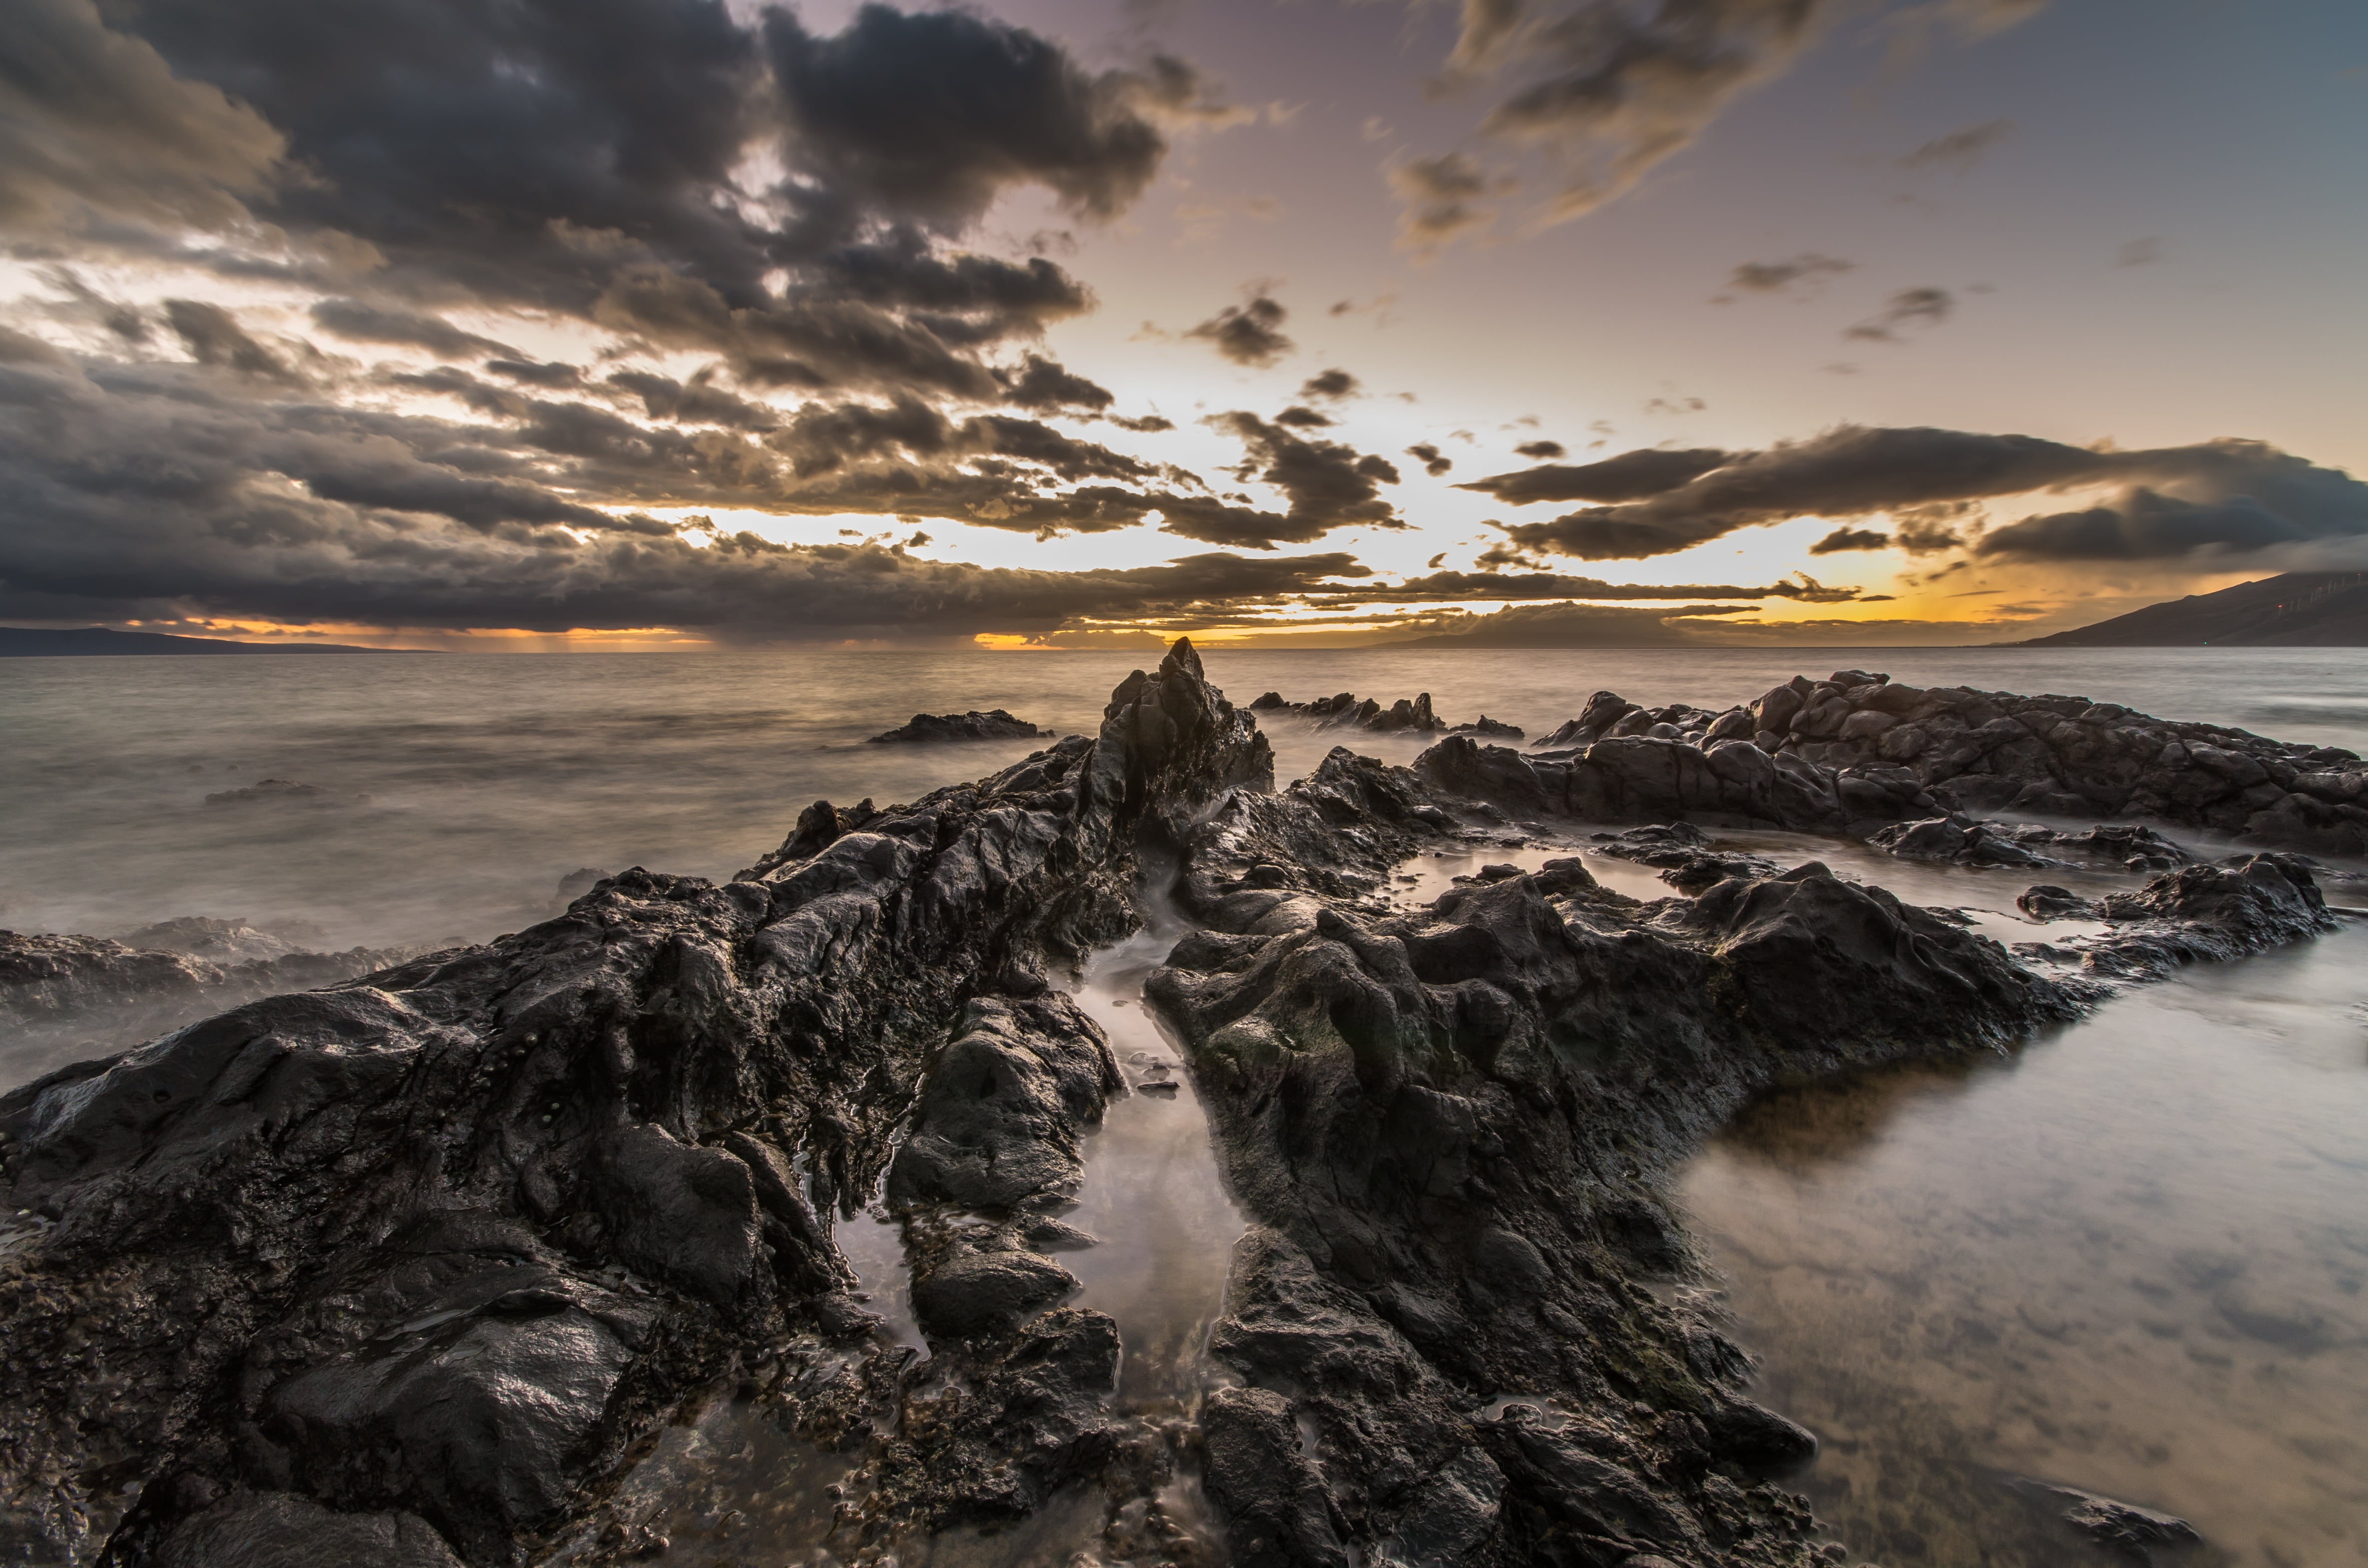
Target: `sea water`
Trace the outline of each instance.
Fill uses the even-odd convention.
[[[2182,1514],[2208,1539],[2194,1562],[2312,1568],[2368,1559],[2368,932],[2353,923],[2336,937],[2129,993],[2088,1019],[1980,1063],[1866,1074],[1755,1105],[1679,1178],[1733,1333],[1761,1358],[1758,1396],[1820,1432],[1822,1457],[1792,1481],[1854,1553],[1899,1568],[2017,1568],[2106,1561],[2060,1521],[2067,1486]],[[107,935],[180,915],[235,915],[327,948],[475,942],[557,912],[560,879],[586,868],[727,875],[777,843],[809,801],[901,802],[1023,756],[1030,742],[905,747],[865,744],[913,714],[1003,707],[1057,733],[1090,729],[1113,684],[1156,655],[830,653],[0,660],[0,925]],[[1486,714],[1542,734],[1605,687],[1638,701],[1720,707],[1841,665],[1886,671],[1903,682],[2066,694],[2368,752],[2368,650],[1861,650],[1218,653],[1208,672],[1239,703],[1272,688],[1295,702],[1344,690],[1387,700],[1426,690],[1451,722]],[[1089,1152],[1087,1219],[1118,1244],[1068,1260],[1133,1337],[1129,1407],[1188,1406],[1201,1377],[1191,1353],[1220,1298],[1224,1254],[1235,1229],[1188,1084],[1178,1098],[1122,1100]],[[2011,901],[2030,874],[1920,867],[1797,835],[1728,835],[1784,864],[1813,856],[1918,902],[1965,908],[1989,935],[2024,935]],[[1171,1055],[1134,989],[1154,955],[1125,948],[1080,984],[1125,1054]],[[1405,762],[1424,741],[1319,730],[1270,719],[1280,780],[1305,774],[1334,744]],[[1485,862],[1584,852],[1584,830],[1554,842],[1417,859],[1400,888],[1423,899]],[[893,1318],[899,1258],[893,1228],[860,1219],[845,1231]],[[819,1487],[803,1455],[757,1447],[724,1470],[765,1470],[776,1493]],[[1643,897],[1662,891],[1643,868],[1592,858],[1602,880]],[[312,789],[210,802],[272,778]]]

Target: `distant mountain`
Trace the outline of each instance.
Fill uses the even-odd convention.
[[[352,645],[305,643],[271,644],[144,632],[125,632],[99,627],[68,630],[0,627],[0,656],[196,655],[416,653],[428,650],[381,649]]]
[[[2015,644],[2037,647],[2099,646],[2368,646],[2368,573],[2293,573],[2155,605],[2087,627]]]

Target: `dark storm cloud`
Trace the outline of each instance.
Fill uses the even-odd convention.
[[[420,347],[440,358],[454,360],[489,357],[516,358],[518,352],[506,344],[461,330],[438,315],[375,307],[352,299],[324,299],[312,305],[312,319],[324,331],[353,341]]]
[[[1611,600],[1793,599],[1812,602],[1840,602],[1860,597],[1855,589],[1828,589],[1811,582],[1752,585],[1621,585],[1592,578],[1558,574],[1435,571],[1388,588],[1356,588],[1355,597],[1417,601],[1458,599],[1518,600],[1608,599]]]
[[[1487,477],[1457,487],[1488,494],[1513,506],[1545,501],[1579,500],[1618,502],[1651,496],[1668,491],[1729,461],[1727,452],[1706,449],[1670,450],[1654,449],[1635,450],[1591,464],[1545,467]]]
[[[1854,340],[1901,342],[1906,329],[1923,330],[1942,324],[1953,313],[1956,300],[1948,290],[1930,286],[1895,291],[1878,315],[1847,328],[1842,335]]]
[[[1275,415],[1275,423],[1297,428],[1309,429],[1330,427],[1334,422],[1330,417],[1307,407],[1294,405]]]
[[[1224,357],[1238,364],[1257,368],[1269,367],[1295,348],[1293,341],[1280,330],[1288,314],[1286,308],[1262,292],[1254,296],[1245,305],[1226,307],[1186,332],[1185,336],[1208,342]]]
[[[1003,374],[1007,401],[1018,405],[1042,410],[1078,409],[1098,412],[1109,409],[1116,400],[1110,392],[1084,377],[1074,374],[1056,362],[1031,354],[1027,356],[1019,371]]]
[[[1308,400],[1336,400],[1356,396],[1361,388],[1358,378],[1342,369],[1326,369],[1302,383],[1299,397]]]
[[[12,498],[0,525],[0,611],[21,617],[117,619],[171,612],[404,626],[568,628],[666,625],[741,629],[743,634],[839,636],[855,627],[936,635],[1052,629],[1073,618],[1165,614],[1338,588],[1370,574],[1345,553],[1258,561],[1219,553],[1129,572],[1014,572],[917,561],[877,546],[783,547],[742,533],[701,546],[658,520],[586,507],[540,482],[550,472],[578,479],[589,467],[550,468],[538,455],[474,443],[485,431],[308,402],[261,403],[222,392],[226,372],[179,366],[95,366],[90,375],[53,360],[0,367],[0,484]],[[552,446],[600,453],[603,441],[688,440],[628,426],[552,422]],[[997,428],[933,435],[924,421],[903,435],[1029,449],[1042,429],[1016,420]]]
[[[697,380],[687,383],[648,371],[620,370],[606,378],[609,384],[638,396],[649,418],[689,423],[719,425],[742,430],[761,431],[776,428],[781,421],[776,411]]]
[[[1893,541],[1891,536],[1885,532],[1842,526],[1809,546],[1809,554],[1819,555],[1850,551],[1861,551],[1888,549]]]
[[[1170,110],[1186,108],[1203,90],[1187,64],[1166,59],[1149,77],[1124,73],[1088,74],[1059,47],[1027,31],[960,11],[905,14],[873,4],[863,7],[843,32],[825,39],[811,35],[789,11],[768,11],[762,27],[800,165],[824,176],[838,192],[955,231],[978,218],[1005,186],[1030,182],[1047,186],[1075,212],[1106,218],[1123,209],[1149,182],[1167,149],[1166,139],[1143,111],[1147,102]]]
[[[1401,483],[1399,472],[1384,457],[1361,453],[1343,443],[1308,439],[1243,411],[1212,417],[1210,424],[1244,440],[1247,460],[1234,473],[1244,481],[1255,478],[1281,491],[1288,501],[1287,521],[1293,532],[1274,536],[1281,540],[1311,539],[1333,528],[1353,526],[1404,527],[1391,504],[1380,496],[1379,484]]]
[[[284,359],[251,336],[227,310],[210,302],[176,299],[165,301],[165,321],[199,363],[233,369],[250,375],[286,380],[293,374]]]
[[[0,229],[18,234],[80,231],[97,217],[166,225],[221,226],[245,216],[240,198],[266,190],[286,148],[281,135],[261,116],[207,82],[176,79],[166,61],[146,42],[108,30],[90,0],[15,0],[8,9],[0,56]]]
[[[1137,71],[1088,71],[1044,38],[968,13],[861,8],[837,35],[817,36],[780,9],[744,26],[720,0],[545,0],[453,8],[433,0],[347,0],[330,21],[312,0],[149,0],[108,13],[126,32],[107,32],[69,0],[39,0],[39,16],[71,36],[42,61],[32,115],[0,121],[51,157],[28,173],[98,156],[75,140],[80,91],[104,108],[129,95],[155,112],[121,114],[120,138],[176,189],[245,189],[246,210],[222,196],[213,226],[232,236],[211,251],[158,234],[148,252],[300,281],[335,265],[350,274],[325,328],[446,354],[458,347],[422,306],[558,311],[663,347],[711,350],[755,386],[906,389],[991,403],[1002,393],[982,355],[1091,306],[1085,288],[1043,256],[1012,261],[948,249],[1004,189],[1035,184],[1078,214],[1107,218],[1142,191],[1167,147],[1167,127],[1234,119],[1190,65],[1163,58]],[[188,201],[120,195],[95,172],[88,198],[125,221],[207,221]],[[244,248],[245,210],[324,259],[299,266]],[[237,144],[236,131],[256,145],[182,170],[162,148]],[[277,158],[284,138],[288,176],[266,186],[240,173]]]
[[[1406,455],[1415,458],[1423,464],[1425,472],[1431,477],[1441,477],[1452,470],[1452,460],[1444,456],[1436,445],[1422,443],[1406,449]]]
[[[573,388],[582,381],[582,374],[579,367],[562,362],[535,362],[507,358],[495,358],[485,362],[484,368],[493,373],[520,383],[548,389]]]
[[[1514,449],[1517,455],[1541,460],[1558,459],[1566,455],[1566,449],[1561,443],[1549,439],[1541,439],[1520,444]]]
[[[1951,548],[1980,499],[2078,486],[2121,486],[2121,499],[2100,507],[2027,519],[1984,534],[1975,547],[1985,556],[2039,560],[2169,558],[2203,548],[2230,551],[2368,534],[2368,484],[2258,442],[2229,440],[2138,451],[2083,449],[2025,436],[1994,436],[1937,429],[1842,426],[1810,440],[1736,455],[1653,493],[1505,531],[1517,546],[1591,559],[1637,559],[1679,551],[1742,528],[1803,517],[1854,517],[1882,511],[1903,515],[1898,541],[1927,551]],[[1566,497],[1588,471],[1542,469],[1475,484],[1514,504]],[[1637,477],[1650,472],[1650,461],[1671,454],[1640,451],[1596,467],[1638,462]]]

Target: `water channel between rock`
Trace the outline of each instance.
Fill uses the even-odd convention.
[[[1082,1284],[1071,1304],[1109,1313],[1118,1324],[1123,1354],[1113,1412],[1157,1429],[1190,1420],[1212,1378],[1206,1342],[1223,1301],[1229,1256],[1245,1225],[1219,1176],[1206,1116],[1176,1050],[1142,998],[1142,983],[1182,933],[1162,926],[1091,955],[1074,994],[1103,1029],[1133,1091],[1116,1099],[1087,1142],[1086,1181],[1064,1221],[1094,1241],[1060,1256]],[[1159,1541],[1143,1528],[1150,1505],[1186,1532],[1188,1561],[1212,1568],[1226,1558],[1196,1476],[1186,1474],[1148,1498],[1113,1499],[1073,1494],[1008,1528],[962,1529],[864,1549],[834,1515],[840,1492],[852,1491],[864,1456],[860,1446],[835,1452],[799,1438],[766,1400],[719,1392],[694,1420],[669,1429],[620,1488],[616,1513],[638,1520],[646,1539],[666,1538],[667,1561],[765,1568],[824,1568],[892,1562],[899,1568],[1020,1568],[1069,1562],[1081,1551],[1094,1563],[1128,1562],[1131,1534],[1155,1551],[1145,1562],[1174,1557],[1175,1540]],[[884,1320],[883,1335],[909,1350],[915,1369],[929,1353],[913,1317],[900,1222],[876,1207],[836,1225],[836,1241],[860,1279],[858,1300]]]

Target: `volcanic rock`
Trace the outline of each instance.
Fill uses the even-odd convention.
[[[942,715],[915,714],[905,725],[869,738],[867,744],[914,744],[1031,738],[1046,733],[1032,723],[1020,720],[1002,709]]]

